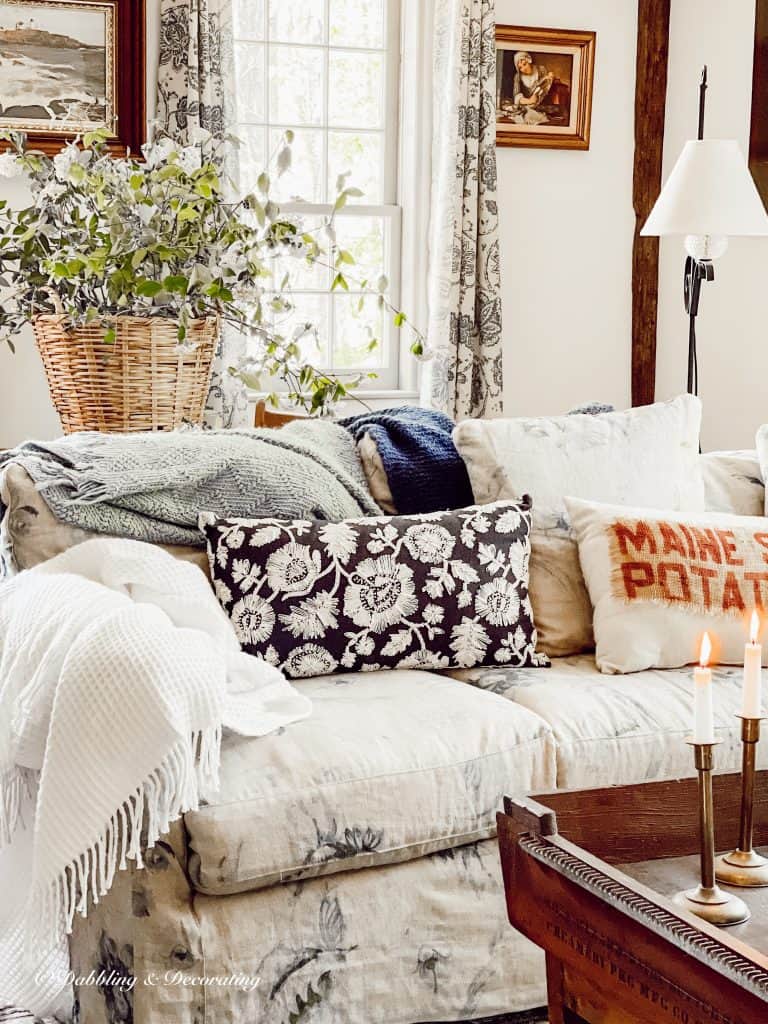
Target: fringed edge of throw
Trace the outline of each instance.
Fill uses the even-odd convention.
[[[95,474],[98,466],[107,456],[98,446],[103,444],[104,434],[90,434],[93,440],[98,439],[99,444],[90,443],[80,434],[80,444],[84,446],[80,451],[74,450],[65,462],[60,456],[49,460],[36,455],[33,477],[36,490],[42,494],[47,490],[57,487],[63,488],[69,492],[71,502],[85,504],[96,503],[108,497],[109,492],[106,482],[97,478],[91,479],[87,474]]]
[[[106,484],[97,480],[83,480],[81,469],[68,469],[55,464],[50,467],[44,466],[39,473],[39,478],[35,485],[37,491],[43,496],[47,490],[58,487],[66,489],[70,492],[70,500],[75,504],[95,504],[105,499],[108,495]]]
[[[25,799],[31,796],[34,791],[36,780],[36,775],[32,770],[15,766],[0,779],[0,849],[9,845],[17,828],[22,821],[22,807]]]
[[[93,844],[64,868],[56,879],[46,887],[36,889],[32,896],[29,936],[33,955],[43,948],[50,948],[51,940],[71,933],[75,914],[86,915],[90,899],[95,905],[109,891],[117,871],[126,869],[131,859],[139,869],[144,866],[142,853],[151,848],[182,814],[198,809],[201,796],[218,788],[221,726],[193,733],[189,741],[181,741],[174,746],[161,763],[111,816],[104,831]]]

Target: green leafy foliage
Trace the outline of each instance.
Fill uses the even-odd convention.
[[[141,158],[111,158],[105,131],[93,131],[52,157],[30,149],[22,133],[0,133],[10,147],[0,158],[0,170],[26,171],[33,195],[32,205],[17,210],[0,201],[0,285],[4,290],[0,314],[0,336],[13,350],[12,337],[39,314],[63,312],[70,327],[100,322],[107,342],[115,342],[120,316],[160,317],[177,321],[180,346],[187,343],[187,325],[194,319],[213,316],[250,338],[249,356],[229,371],[251,387],[261,387],[261,381],[283,382],[289,400],[320,415],[356,389],[364,376],[340,378],[310,364],[302,339],[317,332],[311,324],[295,326],[291,273],[283,265],[323,265],[334,269],[332,290],[350,291],[347,269],[356,262],[350,252],[336,245],[334,218],[350,199],[362,195],[340,175],[333,213],[312,231],[297,217],[285,216],[270,198],[271,177],[267,170],[258,177],[255,190],[240,196],[226,174],[226,147],[230,142],[200,131],[193,144],[183,147],[165,134],[143,148]],[[388,303],[388,280],[381,276],[372,290],[363,281],[360,305],[369,299],[389,308],[397,327],[407,324],[406,316]],[[275,160],[276,178],[290,167],[292,133],[287,132]],[[414,347],[423,351],[421,337],[414,330]],[[325,251],[317,238],[330,239],[330,251]],[[275,281],[276,260],[281,268]]]

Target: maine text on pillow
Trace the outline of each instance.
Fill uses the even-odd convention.
[[[615,597],[627,601],[658,601],[672,605],[688,607],[694,612],[729,613],[740,615],[752,607],[768,608],[768,533],[741,528],[723,529],[660,520],[631,518],[616,520],[608,526],[612,571],[612,590]]]

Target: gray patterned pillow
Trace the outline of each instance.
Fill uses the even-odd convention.
[[[549,664],[545,656],[536,653],[536,634],[528,593],[531,517],[529,498],[425,515],[363,518],[341,522],[221,519],[203,512],[199,523],[207,541],[214,588],[233,625],[244,650],[279,666],[291,678],[322,675],[345,669],[367,671],[396,667],[434,669],[492,664],[531,666]]]

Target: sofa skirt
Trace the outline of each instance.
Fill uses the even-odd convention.
[[[533,1010],[546,1002],[543,954],[508,924],[496,841],[491,839],[399,864],[353,871],[248,893],[213,897],[192,892],[187,881],[178,825],[175,834],[150,853],[146,869],[122,872],[109,895],[78,922],[70,943],[80,1024],[359,1024],[423,1024],[487,1020],[530,1022],[544,1018]]]

